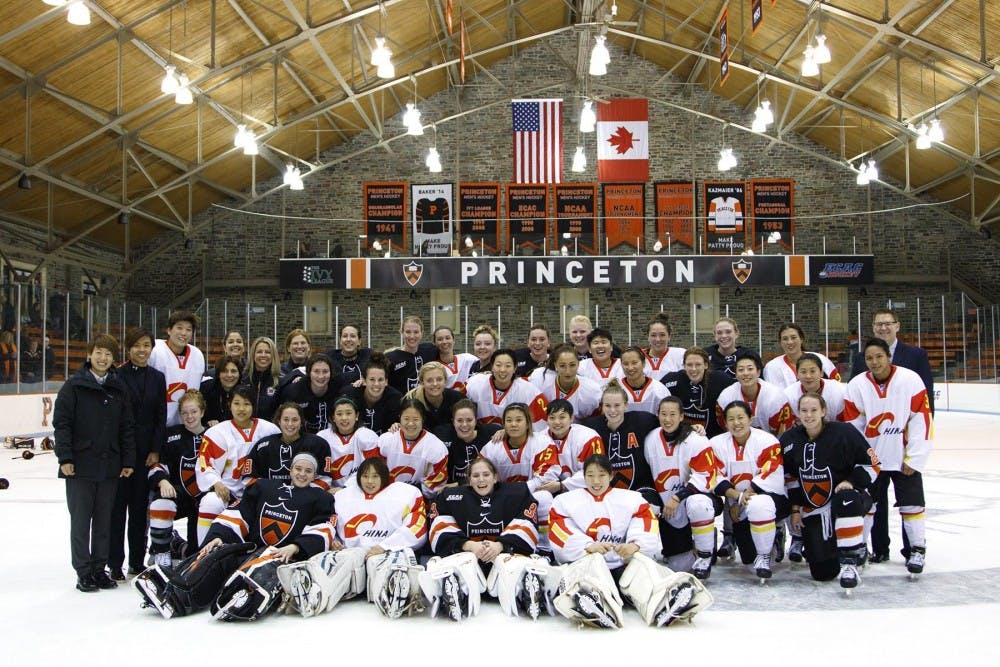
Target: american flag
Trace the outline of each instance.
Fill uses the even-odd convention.
[[[560,183],[562,174],[562,99],[543,99],[539,100],[512,100],[514,159],[514,183]]]

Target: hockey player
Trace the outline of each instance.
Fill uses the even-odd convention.
[[[426,363],[422,366],[418,374],[418,386],[407,393],[404,397],[414,399],[421,403],[425,410],[425,428],[432,431],[443,424],[447,424],[451,418],[452,408],[456,402],[465,398],[464,394],[458,390],[447,388],[449,377],[447,369],[442,363],[435,361]]]
[[[605,453],[604,443],[597,431],[585,425],[574,423],[574,406],[569,400],[559,398],[550,402],[547,411],[547,419],[548,429],[540,433],[543,438],[547,438],[557,450],[561,469],[560,476],[560,491],[583,487],[583,462],[594,454]]]
[[[180,421],[177,411],[177,403],[187,389],[196,389],[200,387],[205,371],[205,363],[202,351],[190,344],[201,319],[194,313],[189,311],[175,311],[169,316],[166,332],[168,338],[157,340],[148,361],[149,365],[165,375],[167,411],[166,426],[180,425]]]
[[[612,335],[610,331],[602,328],[594,328],[587,336],[588,344],[591,354],[591,358],[581,362],[578,373],[583,377],[591,379],[599,384],[603,385],[613,378],[619,379],[625,376],[620,360],[613,358],[614,344]]]
[[[302,451],[309,451],[318,461],[325,462],[328,450],[325,442],[317,436],[303,431],[304,417],[301,406],[292,402],[287,402],[280,405],[275,415],[275,422],[281,433],[263,437],[254,444],[249,453],[250,469],[249,477],[263,479],[274,479],[285,483],[289,483],[291,462],[296,454]],[[321,465],[320,473],[324,473]]]
[[[196,473],[198,456],[205,427],[202,423],[205,405],[204,397],[196,390],[189,390],[179,402],[179,411],[182,421],[182,425],[170,427],[167,431],[166,442],[158,463],[148,469],[148,482],[153,495],[149,507],[149,516],[151,543],[149,551],[154,563],[163,567],[171,567],[173,550],[179,558],[187,557],[186,549],[196,550],[197,546],[198,505],[203,495],[197,484]],[[187,519],[186,543],[175,550],[171,548],[174,522],[182,517]]]
[[[353,478],[364,457],[362,453],[377,447],[378,436],[360,422],[360,412],[357,405],[348,397],[342,396],[333,403],[333,419],[328,427],[316,435],[326,443],[326,452],[321,459],[320,470],[316,483],[336,493],[353,482]]]
[[[361,379],[364,367],[372,352],[370,348],[361,346],[363,338],[361,328],[355,324],[349,323],[341,326],[339,336],[340,349],[327,350],[326,354],[335,364],[341,368],[341,373],[339,380],[341,386],[346,386]]]
[[[733,401],[740,400],[748,404],[752,410],[751,426],[778,436],[793,425],[793,415],[792,410],[783,391],[772,384],[760,379],[762,364],[760,357],[752,351],[743,351],[738,354],[735,369],[737,382],[728,386],[720,394],[717,400],[716,411],[719,424],[724,426],[723,412],[725,407]]]
[[[585,488],[573,490],[556,498],[552,511],[552,540],[555,556],[559,563],[568,563],[554,605],[560,613],[571,620],[598,627],[613,628],[622,626],[623,595],[631,601],[648,625],[667,626],[680,618],[688,620],[712,603],[712,597],[698,580],[686,573],[675,573],[654,560],[661,547],[655,512],[639,493],[611,487],[613,472],[610,459],[602,455],[593,455],[584,464]]]
[[[490,374],[482,374],[471,377],[466,385],[466,396],[477,404],[478,419],[481,424],[502,424],[502,415],[505,407],[513,403],[523,403],[529,407],[534,430],[541,430],[545,428],[545,410],[547,406],[547,400],[528,380],[516,377],[515,370],[517,361],[513,352],[508,349],[500,349],[493,354],[489,366]]]
[[[342,390],[339,369],[335,369],[329,358],[322,354],[312,354],[306,362],[304,376],[297,373],[282,385],[280,392],[281,402],[291,402],[300,406],[303,416],[303,431],[314,434],[328,427],[333,402]]]
[[[214,376],[206,378],[202,381],[200,390],[206,403],[205,414],[203,418],[205,427],[210,427],[232,418],[229,408],[233,388],[241,383],[244,369],[243,361],[239,357],[221,356],[216,360],[212,370]]]
[[[827,406],[826,415],[827,421],[844,421],[844,401],[846,394],[846,384],[824,378],[822,362],[819,357],[812,353],[808,352],[802,355],[796,363],[796,370],[797,382],[785,388],[785,396],[797,420],[798,418],[798,402],[802,395],[808,392],[819,394],[823,397]]]
[[[260,418],[267,419],[271,418],[280,402],[279,392],[281,377],[281,369],[277,350],[273,341],[267,337],[257,337],[251,346],[251,359],[245,370],[244,382],[253,389],[253,399],[254,415]]]
[[[307,365],[309,359],[312,355],[311,338],[306,330],[296,327],[287,333],[284,344],[284,360],[281,364],[281,375],[285,377]]]
[[[362,423],[367,428],[380,435],[390,430],[399,420],[399,409],[402,394],[394,388],[388,385],[388,361],[381,353],[375,352],[364,366],[363,375],[363,384],[359,386],[347,386],[343,395],[351,399],[361,410]]]
[[[379,456],[385,460],[389,468],[391,481],[411,483],[419,487],[428,498],[437,495],[447,482],[448,450],[438,438],[423,427],[425,415],[422,404],[412,399],[404,399],[400,407],[400,429],[396,432],[383,433],[379,438],[374,449],[363,452],[365,458]]]
[[[715,342],[706,347],[705,351],[708,356],[711,370],[725,372],[730,382],[735,381],[735,364],[737,354],[749,349],[737,344],[740,334],[737,323],[731,317],[719,317],[713,325],[713,333]]]
[[[390,481],[389,469],[381,458],[369,458],[361,463],[354,481],[336,495],[337,521],[337,540],[328,552],[313,556],[309,561],[279,567],[278,577],[290,603],[290,609],[308,617],[331,610],[341,599],[353,597],[367,591],[369,601],[374,602],[380,611],[391,618],[419,612],[423,607],[418,578],[423,569],[417,565],[414,551],[420,549],[427,541],[427,518],[424,498],[413,485]]]
[[[872,562],[888,560],[889,547],[888,524],[888,485],[891,480],[903,525],[903,551],[908,571],[915,576],[923,571],[925,558],[924,495],[921,473],[926,467],[931,448],[932,422],[926,388],[919,376],[911,370],[891,364],[888,344],[883,339],[873,338],[865,344],[864,353],[869,372],[854,377],[848,385],[844,417],[863,434],[879,458],[881,470],[871,490],[876,506],[872,531]]]
[[[450,591],[461,591],[461,581],[446,582],[447,576],[461,576],[464,582],[486,581],[486,589],[499,600],[504,613],[514,616],[524,613],[534,619],[544,612],[555,614],[550,599],[561,575],[543,559],[531,558],[538,544],[539,535],[536,527],[537,503],[525,484],[520,482],[500,482],[494,464],[486,458],[477,458],[470,467],[470,484],[443,493],[431,507],[430,543],[438,560],[428,564],[429,577],[423,577],[431,585],[425,593],[447,605],[451,616],[462,616],[461,598],[454,600]],[[452,574],[439,577],[432,575],[447,568],[452,568]]]
[[[878,474],[878,458],[862,435],[852,425],[827,421],[827,407],[821,395],[806,392],[798,401],[801,424],[783,434],[780,439],[785,470],[792,480],[787,489],[791,506],[791,522],[801,531],[812,578],[821,581],[828,581],[839,575],[841,588],[850,590],[859,584],[858,566],[863,565],[865,553],[864,518],[872,506],[872,500],[867,490]]]
[[[724,389],[732,383],[730,376],[721,371],[709,370],[709,356],[706,351],[698,347],[692,347],[685,351],[684,360],[685,370],[666,374],[661,381],[672,395],[681,398],[684,406],[685,421],[693,426],[698,425],[702,426],[710,438],[724,431],[716,418],[715,411],[719,396]]]
[[[253,446],[260,439],[279,433],[280,429],[271,422],[253,417],[253,389],[241,384],[234,389],[230,408],[233,418],[208,429],[203,435],[196,471],[196,481],[200,491],[205,494],[199,506],[198,543],[202,544],[213,521],[233,499],[241,496],[245,487],[244,476],[248,479],[251,472],[251,462],[248,457]]]
[[[626,393],[628,400],[626,410],[631,411],[643,411],[651,413],[655,413],[661,400],[670,394],[662,383],[654,380],[645,374],[646,357],[642,349],[636,346],[631,346],[624,349],[621,354],[620,361],[624,375],[621,384]]]
[[[456,390],[464,394],[465,384],[471,374],[471,369],[478,360],[476,356],[468,352],[456,354],[454,350],[455,341],[454,332],[450,327],[442,325],[436,328],[432,335],[434,343],[438,350],[438,361],[447,369],[448,377],[447,388]]]
[[[806,338],[802,329],[797,323],[788,323],[783,325],[779,331],[779,342],[784,354],[769,361],[764,369],[763,376],[766,381],[783,389],[797,381],[796,363],[805,351]],[[829,358],[817,352],[812,352],[821,361],[825,377],[837,382],[841,381],[841,376],[837,367]]]
[[[531,326],[526,341],[526,347],[515,349],[516,368],[515,375],[522,378],[528,378],[535,369],[545,367],[549,357],[551,336],[545,324],[536,324]]]
[[[421,318],[414,316],[408,316],[403,319],[401,330],[403,346],[385,351],[385,356],[388,362],[388,379],[389,385],[404,394],[417,386],[418,380],[418,373],[422,365],[427,362],[437,360],[438,354],[437,348],[431,343],[421,342],[423,331],[423,324]]]
[[[734,540],[744,564],[753,563],[754,570],[762,582],[771,577],[771,557],[775,536],[775,522],[783,519],[789,515],[789,503],[786,495],[780,443],[771,434],[751,427],[751,409],[744,401],[734,401],[727,406],[724,413],[728,432],[711,438],[710,443],[721,466],[719,480],[713,491],[726,499],[733,522]]]
[[[569,342],[572,344],[580,362],[591,357],[587,340],[587,336],[594,327],[589,317],[585,315],[575,315],[569,320],[568,327]]]
[[[657,313],[647,324],[647,339],[649,347],[644,350],[645,358],[644,373],[658,382],[667,373],[682,370],[684,366],[683,360],[685,349],[677,347],[669,347],[672,330],[668,316],[664,313]]]
[[[536,369],[531,374],[530,381],[542,394],[548,402],[559,399],[567,400],[573,404],[574,412],[578,420],[593,416],[600,412],[600,404],[601,386],[595,381],[578,375],[579,365],[577,354],[571,345],[563,343],[554,348],[545,367]]]
[[[477,373],[485,371],[489,368],[489,363],[494,353],[499,347],[499,337],[495,329],[488,325],[483,324],[476,327],[472,332],[473,338],[473,354],[477,357],[477,362],[472,365],[470,369],[470,376]]]
[[[683,421],[682,402],[676,397],[667,397],[660,402],[657,414],[661,426],[645,437],[644,452],[654,478],[655,487],[662,501],[661,539],[665,558],[678,560],[693,547],[696,558],[689,568],[698,579],[709,578],[716,545],[714,518],[722,512],[723,503],[713,492],[718,483],[718,463],[709,441]]]
[[[448,448],[448,487],[467,485],[469,478],[469,469],[472,462],[479,456],[482,449],[500,429],[499,425],[491,424],[477,424],[476,416],[477,412],[476,405],[467,398],[462,398],[452,408],[452,420],[450,424],[440,426],[433,432]]]

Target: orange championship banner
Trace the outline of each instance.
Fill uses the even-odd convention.
[[[753,237],[751,245],[755,245],[758,249],[769,244],[778,244],[791,251],[794,245],[794,191],[795,181],[791,179],[756,179],[750,181],[750,213],[753,223]]]
[[[679,242],[690,248],[695,248],[695,221],[696,213],[695,186],[693,182],[657,182],[655,187],[656,238],[666,247]]]
[[[642,252],[644,226],[645,183],[612,184],[602,184],[602,213],[606,240],[606,249],[610,254],[610,250],[624,244],[633,247],[638,252]]]
[[[473,251],[480,255],[499,252],[501,245],[500,209],[501,205],[501,187],[499,183],[479,182],[461,182],[458,188],[459,247],[461,255],[471,255]]]
[[[364,247],[370,252],[374,243],[378,241],[383,248],[388,243],[399,253],[407,252],[407,242],[408,236],[405,222],[407,203],[407,182],[364,182],[363,190]]]
[[[593,183],[572,183],[554,185],[554,217],[553,234],[550,238],[550,247],[554,250],[565,248],[566,254],[577,255],[581,253],[598,254],[597,215],[596,209],[597,199],[597,186]]]
[[[506,185],[508,243],[513,255],[519,250],[524,254],[544,253],[548,231],[548,198],[549,189],[546,184],[511,184]]]

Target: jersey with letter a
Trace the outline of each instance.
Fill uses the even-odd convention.
[[[658,521],[651,507],[639,493],[622,489],[610,488],[597,497],[588,489],[577,489],[555,497],[549,516],[550,525],[549,536],[555,557],[559,563],[573,562],[583,557],[587,546],[600,542],[616,544],[636,543],[644,555],[655,558],[661,550]],[[613,549],[604,555],[609,568],[615,569],[623,565],[623,560]]]
[[[250,452],[256,442],[266,437],[280,433],[280,429],[271,422],[254,418],[249,429],[244,430],[240,428],[231,420],[220,423],[210,428],[203,433],[196,474],[197,483],[200,489],[206,492],[211,491],[214,484],[220,481],[236,496],[242,495],[245,485],[243,477],[249,478],[251,471]]]
[[[711,438],[710,443],[720,464],[720,480],[728,479],[729,483],[739,491],[743,491],[750,487],[751,483],[766,492],[785,496],[783,462],[780,444],[774,436],[762,430],[751,428],[749,437],[744,445],[740,445],[729,432]]]
[[[187,344],[184,356],[177,356],[169,347],[166,340],[157,339],[148,361],[149,365],[164,374],[166,383],[167,413],[166,426],[181,424],[178,412],[178,402],[189,389],[198,389],[201,385],[205,370],[204,356],[199,348]]]
[[[368,549],[377,546],[385,550],[405,548],[418,549],[427,541],[427,522],[425,501],[419,489],[409,484],[394,482],[372,495],[367,494],[356,484],[349,485],[336,494],[336,507],[338,516],[337,529],[338,536],[345,547],[357,547]]]
[[[430,515],[431,519],[430,538],[431,546],[435,554],[445,556],[461,552],[465,541],[499,541],[503,546],[503,552],[527,555],[533,554],[538,543],[537,516],[537,504],[525,484],[517,482],[503,482],[497,484],[489,495],[481,495],[468,486],[449,489],[442,493],[431,506]]]

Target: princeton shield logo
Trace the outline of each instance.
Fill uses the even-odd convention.
[[[739,259],[741,260],[732,263],[732,271],[734,276],[740,284],[744,284],[750,277],[752,270],[752,263],[744,259]]]
[[[260,519],[260,536],[268,546],[278,545],[290,532],[295,522],[298,512],[290,510],[282,503],[275,504],[265,503]]]
[[[180,479],[186,491],[192,498],[196,497],[200,494],[200,490],[197,484],[196,476],[197,456],[190,457],[180,457]]]
[[[403,270],[404,277],[411,286],[415,286],[421,280],[423,269],[423,265],[419,264],[412,260],[409,264],[404,265]]]
[[[833,476],[829,467],[818,469],[813,464],[808,467],[801,469],[799,475],[803,490],[808,500],[813,507],[819,508],[826,504],[832,496],[834,486],[833,481]]]

